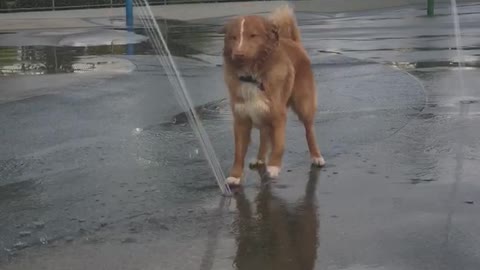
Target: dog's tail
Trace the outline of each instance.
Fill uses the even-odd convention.
[[[274,10],[270,16],[270,20],[278,27],[279,36],[283,38],[290,39],[296,42],[301,42],[301,37],[299,29],[297,25],[296,19],[292,8],[287,5],[284,5]]]

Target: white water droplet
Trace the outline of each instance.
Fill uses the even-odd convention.
[[[135,128],[132,132],[133,135],[137,135],[141,133],[143,130],[142,128]]]

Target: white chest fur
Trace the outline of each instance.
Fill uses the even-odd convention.
[[[269,112],[269,106],[268,101],[262,93],[255,84],[246,82],[241,84],[237,95],[243,99],[243,102],[239,102],[234,105],[234,112],[237,116],[250,118],[255,126],[259,126],[260,125],[265,114]]]

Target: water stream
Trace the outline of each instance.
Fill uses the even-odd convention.
[[[230,187],[225,183],[225,177],[219,161],[214,150],[211,142],[196,111],[183,79],[173,59],[164,37],[147,0],[134,0],[135,7],[139,12],[139,17],[151,42],[157,54],[157,58],[160,62],[165,71],[174,91],[175,96],[185,112],[193,131],[199,142],[205,156],[213,172],[214,176],[223,195],[231,195]]]

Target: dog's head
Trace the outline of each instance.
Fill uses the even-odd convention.
[[[221,33],[225,33],[224,42],[224,58],[237,64],[243,64],[252,63],[265,57],[278,43],[279,38],[278,29],[271,21],[259,16],[247,16],[233,19],[222,28]]]

